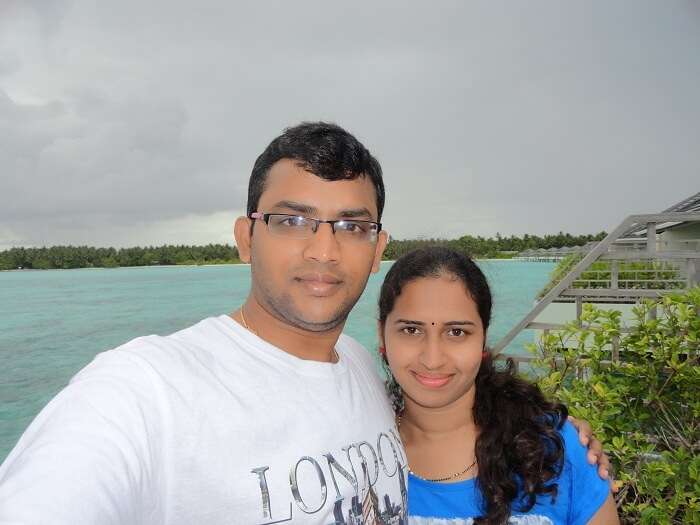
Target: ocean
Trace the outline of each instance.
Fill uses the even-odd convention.
[[[141,335],[170,333],[186,327],[205,317],[231,312],[246,298],[249,288],[249,267],[245,265],[191,266],[0,272],[0,447],[0,463],[4,460],[24,430],[44,405],[83,367],[98,353]],[[514,261],[480,261],[479,265],[488,277],[494,294],[494,317],[489,335],[491,344],[503,336],[532,306],[536,293],[544,286],[555,264],[549,263]],[[383,263],[379,273],[371,276],[367,288],[349,318],[345,330],[371,350],[376,349],[376,301],[382,280],[391,263]],[[532,340],[532,333],[523,333],[508,347],[511,353],[525,353],[523,345]]]

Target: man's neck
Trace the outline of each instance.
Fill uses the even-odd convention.
[[[290,325],[272,315],[256,301],[254,297],[249,297],[239,310],[230,314],[234,320],[262,339],[288,353],[302,359],[323,362],[335,362],[337,358],[335,347],[342,330],[344,323],[330,330],[321,332],[314,332]]]

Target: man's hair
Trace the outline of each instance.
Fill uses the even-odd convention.
[[[256,211],[270,169],[278,160],[289,159],[296,161],[297,165],[309,172],[327,181],[352,180],[361,177],[369,177],[375,189],[378,215],[377,221],[381,220],[385,198],[381,167],[379,163],[363,145],[351,134],[336,124],[321,122],[305,122],[296,126],[285,129],[283,133],[272,141],[255,162],[249,181],[247,207],[247,215]]]

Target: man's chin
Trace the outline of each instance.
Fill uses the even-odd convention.
[[[287,318],[287,321],[301,329],[312,332],[327,332],[335,329],[344,324],[347,318],[347,314],[340,316],[310,316],[306,315],[300,316],[296,316],[292,319]]]
[[[319,333],[326,332],[342,327],[356,301],[338,301],[318,300],[307,297],[300,298],[289,295],[284,295],[279,297],[267,297],[265,303],[268,307],[267,309],[279,320],[289,325],[306,331]]]

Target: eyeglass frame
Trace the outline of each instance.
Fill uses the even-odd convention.
[[[325,223],[329,224],[334,235],[336,235],[335,224],[339,222],[348,222],[350,221],[376,225],[377,229],[375,235],[382,231],[382,223],[373,221],[358,219],[347,219],[325,220],[318,219],[296,214],[280,213],[273,213],[251,212],[247,217],[254,220],[257,219],[263,220],[269,228],[269,218],[272,216],[277,216],[300,217],[315,224],[315,225],[312,229],[312,234],[316,234],[321,224]]]

